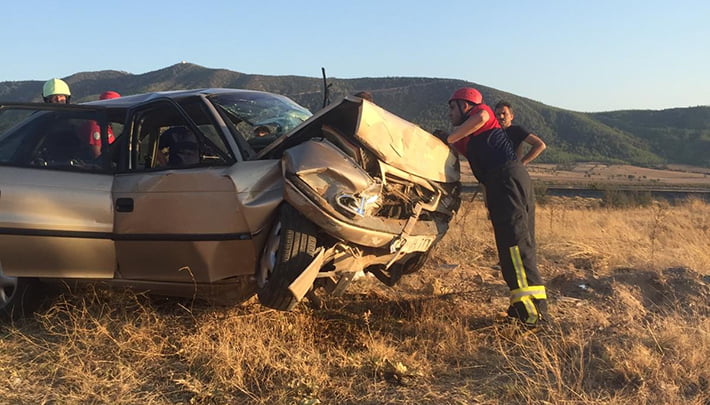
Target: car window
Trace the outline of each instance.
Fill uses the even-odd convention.
[[[91,141],[100,142],[107,137],[109,125],[103,113],[96,111],[72,110],[46,110],[8,107],[0,110],[0,164],[51,170],[66,170],[92,172],[105,172],[112,169],[111,160],[91,152]]]
[[[243,91],[245,92],[220,94],[208,98],[220,112],[237,139],[241,138],[255,151],[257,152],[298,126],[312,115],[308,110],[283,96],[266,93]]]
[[[139,109],[134,115],[131,141],[130,168],[135,171],[191,168],[203,166],[216,166],[232,164],[233,160],[221,138],[209,124],[205,123],[198,125],[193,121],[188,119],[178,106],[166,100],[152,103]]]
[[[217,148],[224,155],[229,157],[233,161],[233,154],[227,145],[222,133],[219,128],[214,122],[214,118],[209,111],[202,98],[193,98],[178,101],[180,105],[185,111],[189,117],[197,126],[200,131],[209,141],[212,147]]]

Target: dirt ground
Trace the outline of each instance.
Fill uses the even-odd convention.
[[[623,286],[639,293],[639,303],[657,306],[664,305],[671,305],[683,308],[705,308],[706,315],[708,308],[707,304],[710,297],[710,276],[682,266],[668,268],[658,271],[634,268],[619,268],[611,270],[608,274],[598,274],[591,260],[581,259],[562,267],[557,263],[542,259],[540,270],[549,278],[547,285],[549,297],[552,305],[551,312],[555,318],[562,318],[565,311],[588,302],[606,302],[613,299],[618,292],[618,287]],[[508,290],[501,277],[499,265],[485,266],[463,263],[463,264],[432,261],[422,272],[407,277],[398,287],[398,292],[415,296],[449,296],[453,299],[460,299],[478,303],[483,307],[505,309],[508,304]],[[380,291],[385,288],[371,277],[367,277],[375,289]]]
[[[710,188],[710,168],[681,165],[668,165],[664,168],[648,168],[629,165],[611,165],[600,163],[589,162],[585,163],[557,164],[542,163],[529,165],[528,170],[532,178],[552,184],[584,186],[607,184],[617,184],[660,187]],[[466,162],[462,162],[462,181],[466,183],[475,181]]]

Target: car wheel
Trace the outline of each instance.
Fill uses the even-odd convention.
[[[317,242],[315,225],[305,218],[289,204],[283,204],[280,209],[279,217],[272,229],[263,251],[257,280],[259,301],[263,305],[280,310],[291,310],[298,301],[287,288],[294,281],[313,260],[315,255]]]
[[[34,294],[38,284],[35,279],[11,277],[0,274],[0,316],[9,319],[20,319],[32,313],[37,306],[37,301]]]

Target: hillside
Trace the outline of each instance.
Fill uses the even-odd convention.
[[[661,111],[620,111],[592,114],[591,117],[612,127],[618,128],[626,132],[646,140],[650,148],[656,152],[661,158],[673,161],[683,161],[695,163],[706,167],[710,166],[710,159],[708,155],[710,148],[710,108],[706,107],[668,109]]]
[[[556,108],[527,98],[477,84],[454,79],[387,77],[347,79],[329,78],[331,100],[361,90],[370,90],[378,104],[428,130],[449,127],[445,104],[450,94],[457,88],[469,85],[479,89],[489,105],[504,98],[515,106],[517,122],[545,139],[549,147],[539,161],[554,163],[580,161],[596,161],[608,163],[623,163],[647,166],[674,163],[710,167],[710,156],[702,151],[710,151],[710,106],[654,111],[620,111],[600,113],[583,113]],[[111,89],[127,94],[176,89],[215,87],[242,88],[268,91],[287,95],[313,111],[319,110],[323,102],[323,80],[315,77],[250,75],[223,69],[212,69],[188,63],[181,63],[159,70],[138,75],[116,71],[82,72],[65,78],[73,92],[73,102],[93,100],[104,90]],[[0,101],[40,101],[42,80],[30,81],[0,82]]]

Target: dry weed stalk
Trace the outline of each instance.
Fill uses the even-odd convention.
[[[664,231],[666,228],[664,224],[666,218],[668,214],[668,209],[669,205],[666,203],[655,202],[652,206],[652,219],[651,228],[649,233],[650,245],[650,258],[652,263],[654,261],[656,249],[656,243],[660,233]]]

